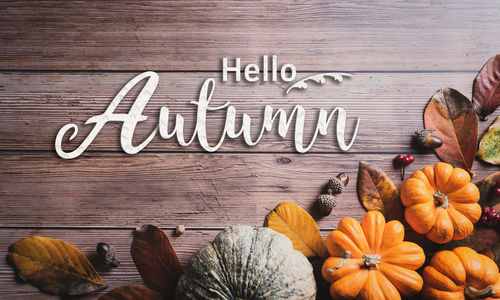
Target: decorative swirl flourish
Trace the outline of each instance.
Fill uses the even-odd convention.
[[[323,73],[321,74],[317,74],[310,76],[304,78],[298,81],[297,81],[287,89],[285,93],[288,94],[291,90],[295,88],[298,89],[306,89],[309,85],[305,82],[311,80],[317,82],[315,83],[324,84],[326,81],[326,77],[330,77],[337,81],[342,82],[343,80],[343,76],[350,77],[352,77],[352,75],[347,73]]]

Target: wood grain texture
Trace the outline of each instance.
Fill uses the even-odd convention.
[[[358,135],[350,152],[385,152],[400,153],[416,151],[412,140],[413,132],[423,128],[423,112],[428,101],[439,88],[452,87],[470,97],[475,73],[359,73],[341,83],[328,81],[323,85],[311,84],[307,90],[296,90],[287,95],[283,93],[286,83],[273,84],[269,83],[258,84],[221,82],[221,73],[204,73],[159,73],[160,82],[144,113],[150,119],[139,124],[134,135],[136,144],[142,142],[157,124],[160,108],[166,105],[170,110],[171,122],[177,113],[185,117],[186,138],[191,136],[195,125],[196,107],[188,102],[198,100],[200,85],[208,78],[217,79],[214,95],[210,104],[217,106],[229,101],[237,110],[238,129],[241,122],[243,112],[252,117],[252,131],[256,137],[261,128],[264,108],[268,104],[276,110],[283,107],[289,114],[295,105],[302,105],[306,111],[306,129],[304,141],[308,144],[316,125],[318,112],[321,107],[330,112],[337,106],[346,109],[348,120],[345,140],[350,141],[357,117],[361,119]],[[53,151],[55,137],[59,129],[67,123],[76,123],[79,127],[79,135],[64,147],[67,151],[76,147],[89,133],[94,125],[83,125],[88,118],[103,113],[119,90],[131,79],[139,73],[0,73],[0,150],[44,150]],[[219,152],[237,151],[252,152],[295,152],[292,125],[285,139],[280,138],[276,129],[266,134],[256,147],[248,147],[241,138],[234,140],[226,139]],[[115,122],[105,126],[88,150],[121,150],[119,138],[122,124]],[[143,151],[181,151],[190,152],[202,150],[197,141],[188,147],[180,147],[175,138],[165,140],[158,135]],[[342,152],[337,144],[335,117],[326,136],[319,136],[310,152]],[[207,125],[210,144],[216,144],[222,133],[226,110],[208,112]],[[118,107],[117,112],[127,113],[139,90],[139,85]],[[489,122],[480,122],[480,133],[487,129]]]
[[[305,209],[315,217],[320,227],[334,227],[342,217],[361,217],[365,212],[358,201],[355,186],[359,161],[366,160],[382,168],[400,187],[399,170],[392,166],[393,154],[263,154],[143,153],[132,158],[124,153],[89,153],[75,160],[62,160],[53,153],[3,153],[0,157],[0,164],[4,170],[0,186],[0,198],[2,202],[0,213],[0,226],[118,226],[135,227],[146,221],[157,226],[174,226],[181,224],[191,227],[227,226],[238,224],[261,226],[267,213],[282,201],[292,201]],[[347,172],[351,177],[351,183],[339,199],[339,203],[330,216],[321,218],[314,202],[331,177],[340,172]],[[406,171],[409,176],[413,171],[439,162],[434,154],[418,154]],[[479,180],[498,169],[478,163],[472,168]]]
[[[399,1],[374,0],[368,1],[252,1],[129,1],[89,1],[3,1],[0,5],[0,69],[75,70],[219,70],[222,57],[241,57],[244,63],[254,62],[264,54],[277,54],[282,63],[292,63],[302,70],[478,70],[487,59],[497,52],[500,47],[497,30],[500,26],[500,9],[496,0],[478,1],[452,0]]]
[[[66,240],[90,256],[97,242],[105,241],[116,246],[122,263],[120,268],[111,270],[99,265],[98,271],[111,288],[126,284],[143,284],[129,253],[133,229],[141,224],[150,223],[169,229],[167,233],[183,265],[196,250],[212,239],[222,227],[238,224],[261,226],[266,214],[283,200],[295,202],[313,215],[322,229],[323,238],[343,216],[361,219],[364,213],[354,189],[359,160],[365,160],[383,168],[400,187],[399,170],[392,167],[392,158],[397,154],[414,153],[417,161],[407,168],[407,173],[439,161],[433,153],[417,150],[411,140],[412,132],[423,127],[423,112],[430,97],[440,88],[453,87],[470,98],[473,79],[485,61],[499,51],[500,6],[497,0],[474,1],[460,0],[389,1],[385,0],[350,1],[190,1],[21,1],[0,1],[0,206],[0,248],[7,252],[8,245],[27,235],[41,235]],[[335,142],[333,124],[327,136],[319,138],[309,154],[302,155],[294,152],[291,133],[283,140],[274,132],[267,134],[256,147],[247,148],[241,140],[226,141],[218,153],[207,154],[196,144],[187,148],[179,147],[175,141],[157,138],[140,154],[133,156],[122,153],[119,144],[119,124],[108,124],[80,159],[68,161],[57,158],[53,146],[56,133],[65,124],[72,122],[80,126],[80,135],[64,149],[76,146],[91,128],[82,126],[87,118],[103,112],[119,89],[131,78],[145,70],[160,70],[160,84],[145,112],[150,118],[137,128],[135,142],[141,141],[156,124],[160,107],[167,105],[173,114],[180,113],[186,118],[186,132],[193,130],[195,110],[188,102],[197,99],[201,83],[208,77],[217,78],[213,104],[230,100],[240,113],[247,113],[256,121],[251,128],[257,128],[265,104],[290,111],[298,103],[307,110],[306,128],[314,128],[317,110],[343,106],[349,118],[347,136],[351,135],[355,117],[361,117],[359,136],[349,153],[341,153]],[[298,69],[297,79],[323,71],[350,71],[355,77],[340,84],[311,85],[307,90],[284,95],[285,83],[220,83],[221,58],[241,57],[242,64],[259,63],[264,54],[278,56],[279,65],[292,62]],[[351,183],[330,216],[322,218],[313,203],[330,178],[340,171],[349,172]],[[0,299],[51,299],[30,285],[16,282],[12,268],[0,259]],[[213,112],[209,118],[210,141],[216,140],[223,121],[224,112]],[[485,177],[499,168],[476,161],[473,167],[477,179]],[[177,238],[172,236],[173,227],[180,224],[188,226],[187,234]],[[430,250],[429,242],[410,230],[410,239]],[[136,90],[120,105],[119,112],[127,112]],[[320,299],[327,299],[327,286],[319,275]],[[480,122],[479,133],[483,133],[489,124]],[[314,264],[317,272],[321,263],[317,260]],[[96,299],[95,294],[80,299]]]

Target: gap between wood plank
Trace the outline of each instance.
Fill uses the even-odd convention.
[[[296,151],[231,151],[219,150],[216,152],[209,152],[202,150],[150,150],[145,149],[140,153],[157,154],[210,154],[214,155],[221,154],[302,154]],[[358,152],[356,151],[330,151],[326,152],[318,151],[308,151],[307,153],[303,153],[303,155],[312,154],[359,154],[363,155],[374,154],[386,155],[397,154],[401,153],[398,151],[377,152],[363,151]],[[5,149],[0,149],[0,154],[4,153],[13,154],[35,154],[56,153],[55,150],[47,150],[37,149],[33,150],[21,149],[17,150]],[[86,153],[102,154],[111,153],[109,154],[122,153],[126,153],[121,150],[86,150],[82,155],[83,158]],[[416,149],[413,153],[424,154],[434,154],[431,152],[422,152],[422,150]]]
[[[125,226],[64,226],[0,226],[0,230],[63,230],[108,230],[125,231],[134,230],[139,227]],[[196,231],[221,231],[229,227],[185,227],[185,230]],[[330,231],[338,229],[336,228],[319,228],[319,231],[327,232]],[[163,230],[175,230],[177,227],[157,227]],[[414,232],[413,230],[409,229],[405,229],[405,232]]]
[[[91,70],[71,69],[67,70],[49,69],[0,69],[0,72],[30,73],[139,73],[147,71],[151,71],[159,73],[214,73],[223,72],[220,70],[150,70],[152,69],[144,70],[125,70],[99,69]],[[297,70],[296,74],[305,73],[322,73],[335,72],[358,73],[376,73],[380,74],[403,73],[453,73],[477,73],[479,70],[438,70],[344,70],[340,69],[338,70]],[[267,72],[271,74],[272,70]],[[259,73],[263,73],[261,70]]]

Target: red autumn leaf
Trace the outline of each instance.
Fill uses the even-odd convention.
[[[160,300],[164,297],[159,293],[148,288],[139,286],[128,285],[126,286],[122,286],[114,289],[110,291],[98,298],[98,300]]]
[[[424,114],[425,128],[436,130],[432,133],[443,141],[443,146],[433,149],[440,159],[457,167],[465,168],[470,173],[477,149],[478,123],[477,117],[471,101],[459,92],[450,88],[445,88],[436,92],[432,97],[427,106]]]
[[[473,98],[474,106],[482,120],[486,120],[486,116],[494,112],[500,104],[500,54],[489,59],[479,72],[475,79],[473,87]]]
[[[165,233],[160,229],[153,225],[143,225],[134,231],[134,238],[131,247],[131,253],[135,263],[146,285],[155,290],[160,292],[165,296],[172,298],[175,294],[175,289],[179,278],[183,271],[178,259]]]

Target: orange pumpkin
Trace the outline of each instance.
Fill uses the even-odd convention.
[[[500,281],[499,270],[495,262],[486,256],[478,253],[467,247],[459,247],[451,251],[446,250],[438,252],[433,256],[428,266],[426,266],[423,272],[424,285],[421,298],[426,299],[452,300],[469,299],[500,299]]]
[[[439,162],[434,167],[428,166],[421,170],[414,172],[412,176],[403,183],[401,190],[401,199],[405,208],[405,219],[416,232],[427,235],[429,239],[437,243],[446,243],[453,239],[457,240],[466,238],[474,229],[474,223],[478,221],[481,215],[481,208],[478,203],[480,194],[476,185],[470,182],[470,176],[468,172],[460,168],[454,168],[446,163]]]
[[[404,241],[404,226],[398,221],[391,221],[386,223],[383,215],[377,211],[369,211],[363,218],[361,224],[352,218],[343,218],[338,225],[338,229],[331,232],[327,238],[326,245],[330,256],[324,263],[322,269],[322,277],[330,283],[330,294],[335,299],[401,299],[400,294],[407,296],[415,295],[421,290],[423,283],[422,279],[418,273],[414,271],[424,264],[425,258],[422,248],[414,243]]]

